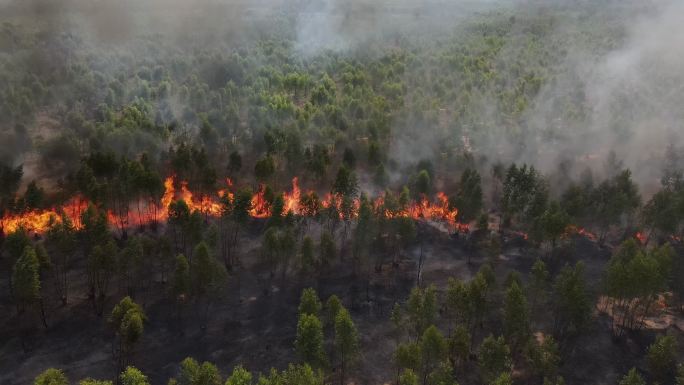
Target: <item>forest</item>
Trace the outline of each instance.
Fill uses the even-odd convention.
[[[684,3],[678,0],[418,0],[146,0],[0,0],[0,314],[0,385],[50,385],[536,385],[684,385],[684,71]]]

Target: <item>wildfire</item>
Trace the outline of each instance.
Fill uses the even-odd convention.
[[[570,225],[566,228],[565,233],[566,237],[567,236],[575,234],[586,237],[588,239],[592,241],[597,241],[598,237],[593,233],[589,231],[584,228],[575,226],[576,225]]]
[[[639,231],[634,234],[635,239],[637,239],[641,244],[645,244],[647,240],[647,236],[643,233],[640,231]]]
[[[122,228],[135,224],[143,225],[169,219],[169,205],[174,201],[182,199],[192,211],[198,211],[206,215],[215,217],[221,215],[222,209],[221,199],[233,200],[233,182],[227,178],[224,187],[213,193],[198,193],[190,190],[186,181],[176,182],[175,176],[168,176],[164,182],[164,191],[159,202],[149,201],[134,202],[128,207],[120,208],[116,211],[108,210],[107,217],[112,226]],[[36,233],[44,233],[52,223],[60,221],[62,215],[66,216],[76,228],[80,228],[80,217],[89,205],[88,201],[78,196],[59,207],[7,215],[0,219],[0,229],[6,233],[12,232],[21,227]],[[457,222],[458,210],[449,206],[447,195],[441,192],[436,195],[436,199],[433,203],[424,196],[400,209],[391,211],[383,209],[384,196],[380,196],[372,202],[376,211],[383,210],[382,214],[389,218],[400,217],[407,217],[419,220],[444,221],[455,231],[469,232],[469,225]],[[346,204],[341,197],[328,193],[320,202],[321,207],[326,208],[335,207],[343,220],[345,216],[356,217],[360,206],[360,201],[357,197],[350,202],[351,206],[342,207]],[[298,178],[294,177],[291,190],[283,194],[284,212],[291,212],[296,215],[306,215],[301,205],[302,192],[299,186]],[[251,198],[252,206],[249,213],[252,218],[265,218],[271,216],[271,206],[266,196],[266,189],[261,185]],[[344,215],[343,210],[349,211]]]

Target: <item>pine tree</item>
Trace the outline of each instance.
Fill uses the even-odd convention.
[[[328,365],[328,361],[324,349],[324,341],[322,325],[320,321],[316,315],[307,313],[301,313],[298,320],[295,344],[296,350],[300,358],[306,363],[316,368],[322,368]]]
[[[340,362],[340,370],[341,384],[344,384],[346,372],[348,368],[354,361],[359,351],[358,332],[349,313],[345,308],[341,308],[338,312],[335,321],[335,339],[334,339],[337,355],[336,355]]]

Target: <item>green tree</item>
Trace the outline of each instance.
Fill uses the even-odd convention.
[[[584,264],[579,262],[573,267],[566,265],[557,276],[554,288],[554,325],[557,332],[562,335],[572,334],[576,334],[580,332],[588,325],[591,315],[591,305],[584,277]]]
[[[428,378],[441,362],[445,361],[448,349],[447,342],[441,332],[433,325],[430,325],[424,332],[420,340],[420,349],[422,354],[421,369],[423,379],[422,384],[428,384]]]
[[[529,311],[527,306],[527,302],[522,290],[515,281],[513,282],[506,292],[504,307],[504,333],[510,345],[515,348],[520,346],[526,342],[530,335]]]
[[[544,336],[541,344],[534,339],[529,340],[525,349],[525,357],[533,372],[541,378],[553,378],[556,374],[561,359],[558,345],[552,336]]]
[[[336,350],[336,356],[340,362],[340,383],[345,385],[345,377],[347,369],[355,360],[359,352],[358,332],[348,311],[343,306],[338,312],[335,318],[335,323],[334,327],[335,335],[334,342]]]
[[[610,297],[614,309],[616,310],[612,325],[614,334],[621,335],[628,329],[640,328],[647,313],[660,292],[668,287],[670,268],[674,253],[668,245],[643,251],[634,239],[625,242],[618,248],[611,258],[608,265],[605,278],[605,285],[607,293]]]
[[[487,338],[484,339],[479,348],[478,360],[485,382],[491,382],[503,373],[508,373],[512,368],[512,362],[509,348],[505,343],[504,339],[501,335],[497,338],[490,334]]]
[[[174,298],[178,301],[184,301],[191,291],[191,287],[190,268],[187,259],[184,255],[180,254],[176,258],[175,267],[171,287]]]
[[[179,375],[177,381],[177,385],[221,385],[221,376],[216,366],[208,362],[204,362],[200,364],[192,358],[188,357],[181,362]]]
[[[300,315],[306,314],[318,316],[322,308],[322,305],[317,293],[314,288],[305,288],[302,292],[300,299],[300,304],[298,310]]]
[[[552,201],[548,206],[539,219],[539,224],[543,230],[542,231],[543,239],[548,240],[551,244],[551,248],[552,254],[555,250],[558,239],[562,236],[570,222],[570,219],[566,212],[561,207],[558,202]]]
[[[257,382],[260,385],[324,385],[324,380],[323,373],[319,370],[314,370],[308,364],[300,365],[296,365],[290,364],[287,369],[279,373],[274,369],[272,369],[268,376],[264,375],[260,376]]]
[[[433,285],[425,289],[421,289],[420,287],[414,287],[412,290],[406,305],[410,325],[415,336],[420,336],[429,325],[433,324],[437,311],[436,289]]]
[[[205,329],[207,324],[211,306],[215,301],[222,296],[224,285],[227,279],[227,274],[225,269],[211,254],[209,248],[205,242],[201,242],[196,246],[191,265],[191,274],[192,290],[198,306],[200,306],[204,303],[199,313],[201,316],[201,328]]]
[[[421,347],[419,343],[403,343],[398,345],[394,353],[394,358],[397,365],[397,376],[402,369],[410,369],[414,371],[418,371],[421,369],[422,357]]]
[[[545,300],[549,286],[549,274],[545,262],[538,258],[533,265],[530,274],[529,287],[528,292],[531,298],[531,309],[536,311],[536,305],[540,302]]]
[[[503,372],[505,373],[502,373],[495,379],[488,384],[492,385],[511,385],[513,384],[511,376],[511,374],[507,372]]]
[[[225,385],[252,385],[252,374],[240,365],[233,368],[233,370],[230,376],[226,380]]]
[[[90,295],[93,300],[97,314],[101,315],[104,310],[105,301],[110,281],[116,270],[116,263],[117,247],[111,237],[103,244],[99,244],[94,246],[88,256],[87,264],[87,268],[91,289]]]
[[[418,377],[414,371],[410,369],[404,369],[400,375],[399,378],[399,382],[398,380],[399,385],[418,385],[419,381]]]
[[[469,358],[471,346],[471,336],[466,327],[462,325],[458,325],[453,331],[449,337],[447,343],[448,343],[449,357],[454,365],[465,363]]]
[[[69,385],[69,382],[66,376],[61,369],[49,368],[37,376],[34,381],[33,385]]]
[[[303,276],[308,276],[316,270],[316,262],[314,252],[314,246],[312,238],[308,236],[305,236],[302,241],[300,252],[300,265]]]
[[[80,381],[79,380],[79,385],[112,385],[114,384],[110,381],[106,380],[98,380],[90,378],[87,378]]]
[[[646,381],[644,381],[643,377],[639,374],[636,368],[632,368],[621,380],[619,384],[620,385],[646,385]]]
[[[316,314],[302,313],[301,312],[297,326],[297,330],[295,344],[296,350],[299,356],[304,362],[317,368],[323,368],[329,363],[324,350],[324,341],[322,325]]]
[[[319,257],[320,263],[324,266],[328,266],[336,259],[337,249],[335,241],[331,233],[326,231],[323,231],[320,238],[319,253],[320,253]]]
[[[343,307],[343,306],[339,298],[335,295],[331,295],[326,302],[325,307],[325,317],[326,323],[334,328],[335,321],[338,313]]]
[[[118,342],[116,353],[119,363],[119,368],[122,369],[127,366],[134,347],[141,339],[144,329],[144,323],[146,317],[141,307],[137,304],[129,297],[125,297],[114,307],[110,316],[109,321],[116,333]]]
[[[14,265],[12,273],[12,279],[13,291],[18,311],[21,314],[28,309],[37,306],[42,310],[41,290],[41,286],[39,270],[40,266],[34,248],[30,246],[26,246],[23,252]],[[43,310],[41,313],[44,325],[47,327]]]
[[[341,196],[349,196],[347,197],[355,196],[358,191],[358,181],[356,177],[355,173],[345,166],[343,165],[339,169],[332,187],[332,192]]]
[[[419,199],[421,195],[426,196],[430,194],[432,187],[432,183],[430,175],[427,170],[424,169],[419,171],[419,172],[415,178],[414,191]]]
[[[676,339],[672,336],[658,336],[655,342],[649,346],[647,354],[647,359],[649,370],[654,379],[658,380],[661,383],[668,383],[675,377],[677,369],[678,349]]]
[[[125,371],[120,374],[120,385],[151,385],[147,377],[141,371],[134,367],[128,366]]]
[[[458,220],[464,223],[468,223],[475,219],[481,212],[483,204],[483,197],[481,183],[481,178],[477,170],[468,168],[462,174],[456,194],[452,196],[449,203],[454,208],[458,209]]]
[[[68,282],[69,263],[78,246],[76,238],[76,231],[70,218],[66,215],[62,214],[59,220],[54,221],[48,229],[45,242],[51,257],[51,262],[50,270],[54,277],[56,291],[64,306],[68,303]]]
[[[445,302],[446,308],[446,315],[450,322],[449,328],[451,329],[454,322],[460,322],[467,323],[470,318],[470,310],[468,300],[468,286],[461,280],[450,277],[447,283],[446,298]]]
[[[254,170],[254,174],[257,180],[263,183],[265,183],[268,179],[272,177],[276,170],[275,162],[272,156],[269,155],[265,157],[260,159],[255,163]]]

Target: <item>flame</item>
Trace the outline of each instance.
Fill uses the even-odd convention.
[[[225,179],[225,187],[219,189],[214,193],[199,194],[190,190],[186,181],[176,181],[176,176],[172,175],[164,180],[164,192],[158,202],[147,199],[132,203],[127,207],[120,207],[116,210],[108,210],[107,215],[108,220],[113,227],[125,228],[133,224],[143,225],[167,220],[169,216],[169,205],[175,200],[184,200],[190,210],[200,212],[208,216],[220,216],[222,212],[221,198],[233,199],[233,182],[229,179]],[[61,221],[61,214],[65,215],[77,229],[81,228],[80,217],[89,205],[88,201],[77,195],[61,206],[43,210],[36,210],[20,213],[12,213],[0,218],[0,229],[6,233],[12,232],[21,227],[36,233],[44,233],[52,223]],[[441,192],[436,194],[436,199],[433,203],[425,196],[399,209],[391,211],[384,207],[384,194],[373,201],[373,207],[387,218],[407,217],[417,220],[444,221],[455,231],[469,232],[469,225],[457,222],[458,210],[449,206],[447,195]],[[291,190],[283,194],[285,212],[291,212],[296,215],[306,215],[300,203],[302,195],[298,178],[294,177]],[[253,218],[265,218],[270,216],[270,205],[265,196],[265,186],[261,185],[251,199],[252,207],[249,213]],[[344,219],[343,207],[344,201],[340,196],[328,192],[321,201],[321,207],[328,208],[334,205],[340,213],[340,218]],[[355,197],[348,213],[353,218],[357,216],[361,201]]]
[[[646,243],[647,239],[647,236],[643,233],[640,231],[639,231],[634,234],[634,238],[638,240],[642,245]]]
[[[255,218],[267,218],[270,214],[270,206],[268,202],[265,198],[265,189],[263,185],[260,185],[258,190],[253,196],[251,202],[252,207],[250,211],[250,215]]]
[[[295,214],[301,214],[299,208],[301,193],[298,183],[298,178],[294,177],[292,180],[292,189],[291,193],[285,193],[283,197],[284,199],[284,213],[291,211]]]
[[[569,236],[575,234],[586,237],[588,239],[592,241],[597,241],[598,237],[593,233],[585,229],[586,228],[579,227],[575,225],[570,225],[566,228],[564,236]]]

